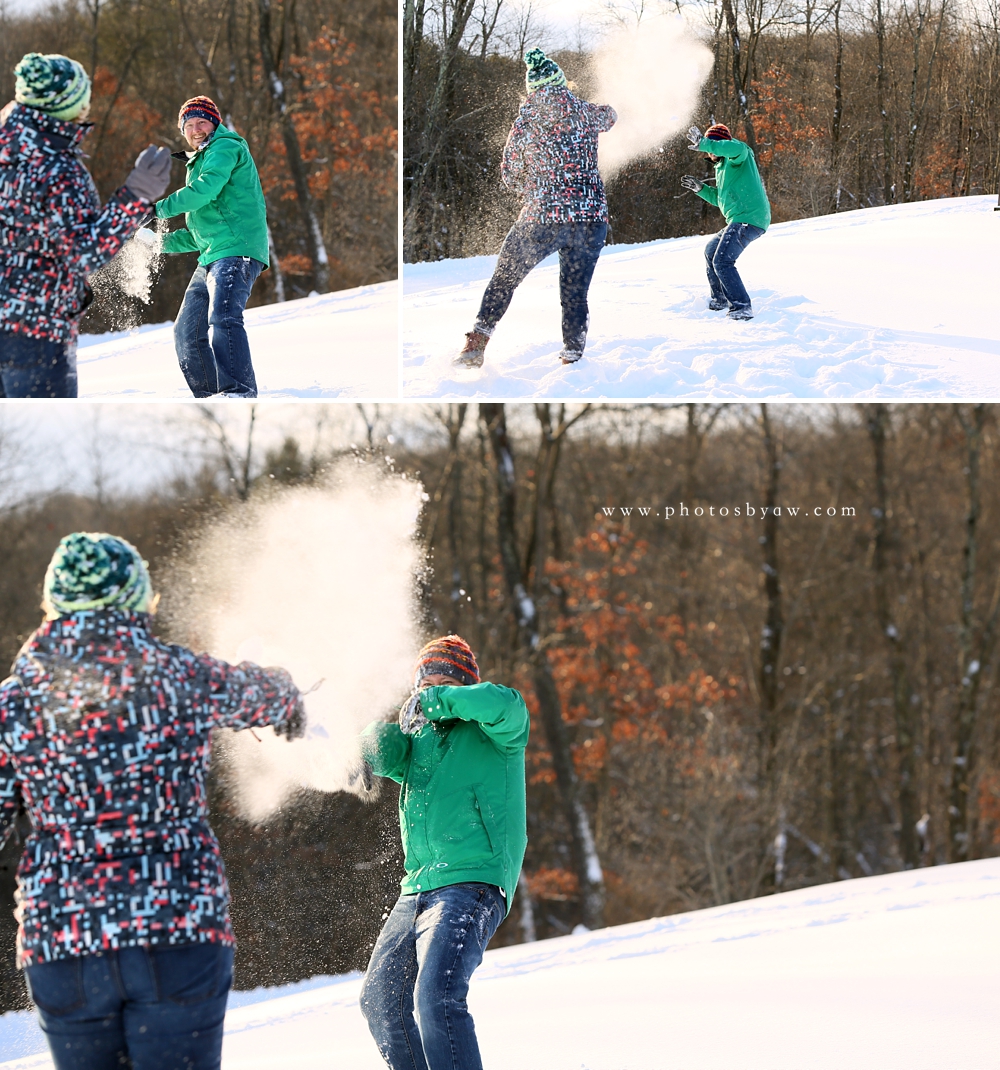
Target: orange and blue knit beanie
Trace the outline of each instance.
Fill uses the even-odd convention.
[[[725,124],[717,123],[709,127],[704,136],[710,140],[733,140],[732,135],[729,129]]]
[[[209,120],[217,127],[221,124],[222,116],[217,106],[210,98],[203,96],[198,96],[187,101],[181,106],[178,117],[178,128],[183,132],[185,122],[189,119],[197,117]]]
[[[480,683],[479,669],[473,651],[467,642],[457,635],[448,635],[430,641],[422,648],[417,661],[414,680],[417,685],[424,676],[440,674],[451,676],[467,686]]]

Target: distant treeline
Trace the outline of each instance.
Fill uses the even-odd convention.
[[[950,0],[866,0],[858,6],[831,0],[712,0],[684,6],[714,52],[715,62],[695,121],[704,128],[710,119],[724,123],[755,149],[777,221],[886,204],[997,191],[1000,162],[1000,4],[957,5]],[[492,253],[518,207],[499,181],[499,159],[504,139],[524,93],[520,51],[538,41],[525,14],[506,36],[497,27],[511,26],[510,0],[444,0],[442,21],[420,0],[407,0],[404,17],[404,259],[414,261]],[[634,242],[717,230],[718,215],[693,196],[678,197],[680,175],[703,167],[680,138],[631,163],[608,184],[612,242]],[[589,100],[589,56],[579,52],[556,52],[555,57]],[[651,5],[609,1],[602,6],[626,23]]]
[[[168,0],[62,0],[35,14],[0,13],[0,95],[5,102],[14,96],[13,68],[26,51],[61,52],[81,61],[93,78],[92,130],[83,144],[89,166],[104,199],[123,182],[137,153],[150,142],[186,149],[175,122],[180,104],[199,93],[211,96],[237,132],[247,139],[262,178],[277,261],[255,287],[251,305],[384,280],[396,277],[397,15],[393,0]],[[125,296],[113,307],[100,299],[85,316],[83,330],[100,331],[130,321],[160,322],[174,317],[195,258],[169,257],[148,308]],[[175,161],[172,189],[183,184],[183,166]],[[322,266],[318,242],[325,246],[329,267]]]
[[[367,442],[357,457],[422,479],[428,498],[419,526],[429,564],[418,579],[425,634],[458,631],[476,650],[485,678],[521,688],[532,712],[525,880],[495,942],[503,944],[704,907],[829,881],[1000,854],[1000,730],[997,716],[1000,622],[1000,423],[994,406],[633,406],[626,409],[485,404],[368,410]],[[236,816],[225,794],[225,756],[219,754],[211,804],[233,888],[240,988],[361,967],[401,874],[393,790],[369,808],[347,795],[306,794],[256,829]],[[0,657],[6,665],[39,620],[40,578],[59,536],[78,528],[117,531],[141,547],[157,583],[205,521],[281,484],[320,479],[333,453],[292,439],[260,457],[232,424],[225,442],[173,486],[129,500],[96,494],[52,496],[0,514]],[[21,999],[13,964],[14,919],[4,907],[0,969],[6,1007]],[[169,588],[156,627],[174,641],[194,641],[171,612]],[[18,848],[12,844],[0,859],[9,898]]]

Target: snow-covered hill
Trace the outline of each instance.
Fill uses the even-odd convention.
[[[995,315],[1000,212],[994,213],[996,197],[973,197],[885,207],[776,224],[741,256],[738,267],[753,299],[756,319],[740,324],[707,309],[702,236],[606,248],[597,267],[590,295],[591,329],[584,361],[565,368],[556,357],[560,347],[557,259],[547,260],[521,285],[489,345],[481,371],[454,370],[449,362],[472,326],[495,256],[404,266],[404,394],[409,397],[832,398],[1000,397],[1000,316]]]
[[[394,281],[254,308],[244,314],[260,396],[281,398],[390,397],[398,396],[398,284]],[[121,333],[81,336],[78,356],[80,398],[192,398],[176,362],[171,323]]]
[[[740,903],[490,952],[473,980],[470,1000],[488,1070],[987,1070],[1000,1067],[996,1025],[1000,993],[1000,858],[830,884]],[[233,994],[227,1020],[222,1070],[385,1070],[357,1006],[360,976],[321,978],[288,988]],[[23,1011],[0,1018],[0,1070],[37,1070],[52,1067],[32,1017]]]

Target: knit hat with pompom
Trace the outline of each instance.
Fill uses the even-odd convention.
[[[37,53],[29,53],[24,56],[14,69],[15,79],[15,100],[19,103],[46,113],[59,120],[74,120],[87,110],[91,97],[91,82],[83,67],[79,62],[59,54],[44,55]]]
[[[76,532],[63,538],[52,557],[44,578],[42,607],[50,619],[80,611],[110,609],[140,613],[149,612],[154,598],[147,565],[138,550],[124,539],[105,533]]]
[[[525,54],[524,61],[527,67],[526,78],[526,85],[529,93],[543,87],[567,87],[567,78],[556,62],[547,57],[542,50],[535,48]]]
[[[480,682],[479,669],[474,655],[468,643],[457,635],[448,635],[428,642],[419,653],[414,679],[417,685],[424,676],[440,674],[451,676],[465,685],[472,685]]]

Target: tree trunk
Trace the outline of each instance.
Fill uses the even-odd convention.
[[[294,185],[313,269],[313,286],[318,293],[329,291],[329,263],[321,228],[309,187],[306,171],[293,121],[288,106],[284,84],[278,74],[271,42],[271,0],[258,0],[258,13],[259,41],[262,65],[272,99],[277,109],[280,128]]]
[[[583,924],[591,929],[602,927],[605,895],[603,874],[581,788],[573,762],[571,749],[560,700],[547,657],[541,645],[540,625],[536,601],[529,592],[517,546],[516,527],[516,481],[513,455],[507,433],[504,405],[500,404],[481,404],[479,411],[487,429],[494,458],[497,492],[497,534],[503,573],[518,632],[518,640],[522,655],[531,667],[534,688],[570,835],[574,865],[578,876]]]
[[[876,502],[874,511],[873,562],[876,614],[880,630],[886,642],[892,686],[898,768],[899,842],[900,855],[906,868],[919,866],[920,852],[916,829],[918,817],[915,776],[916,756],[915,708],[910,700],[910,690],[901,633],[892,613],[892,595],[888,559],[891,546],[891,535],[889,526],[890,510],[886,456],[886,442],[889,425],[888,407],[884,404],[874,404],[865,407],[868,417],[868,429],[874,457]]]

